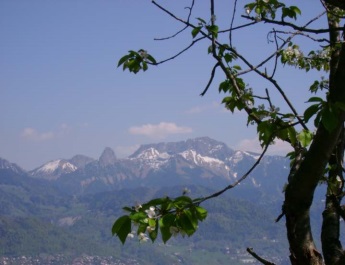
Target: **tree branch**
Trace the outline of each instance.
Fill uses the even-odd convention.
[[[211,72],[211,76],[209,81],[204,90],[200,95],[200,96],[204,96],[208,90],[214,78],[215,72],[217,67],[219,67],[219,63],[216,63]]]
[[[275,263],[270,262],[262,258],[255,253],[252,248],[247,248],[247,252],[250,254],[256,259],[260,262],[265,265],[275,265]]]
[[[153,39],[159,41],[163,40],[167,40],[175,37],[179,34],[185,30],[190,26],[186,25],[185,27],[174,34],[170,36],[161,38],[155,38]],[[186,7],[186,9],[189,9],[189,13],[187,18],[187,22],[189,22],[195,2],[195,0],[192,0],[192,3],[190,7]]]
[[[201,203],[212,198],[218,197],[219,196],[228,190],[229,190],[235,187],[248,177],[251,173],[259,164],[261,160],[265,154],[268,149],[269,145],[266,145],[264,149],[257,160],[247,172],[240,178],[235,182],[234,183],[229,185],[223,189],[208,196],[200,199],[201,200],[197,203]]]
[[[261,21],[267,23],[284,26],[287,26],[292,28],[295,30],[303,32],[307,32],[311,33],[318,34],[328,33],[332,31],[342,31],[343,29],[344,28],[340,27],[332,29],[309,29],[304,26],[301,27],[289,22],[272,20],[267,18],[261,18]],[[255,21],[256,19],[257,18],[245,15],[242,15],[242,17],[250,20]],[[326,11],[325,11],[318,15],[314,21],[318,19],[322,16],[326,14]]]

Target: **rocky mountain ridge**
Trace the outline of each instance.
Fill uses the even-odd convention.
[[[184,141],[143,145],[128,158],[118,159],[112,149],[107,146],[98,160],[81,155],[77,155],[70,159],[58,159],[47,163],[31,171],[27,172],[29,177],[52,181],[55,186],[72,194],[92,193],[113,190],[118,190],[125,187],[131,187],[148,186],[155,187],[179,185],[192,185],[197,184],[215,188],[233,183],[247,171],[255,162],[259,158],[259,154],[243,151],[235,151],[223,143],[207,137],[201,137]],[[264,184],[280,191],[288,172],[288,162],[286,158],[278,156],[265,156],[259,165],[250,176],[250,180],[243,184],[253,188],[257,188]],[[20,170],[20,166],[12,165],[16,170]]]

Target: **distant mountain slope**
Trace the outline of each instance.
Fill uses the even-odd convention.
[[[277,264],[285,264],[278,258],[285,255],[280,247],[286,244],[284,232],[284,223],[275,224],[274,219],[280,214],[283,197],[282,189],[289,169],[287,158],[276,156],[266,156],[248,178],[238,186],[220,197],[204,204],[210,214],[206,220],[200,224],[199,230],[192,238],[184,239],[175,238],[166,246],[159,244],[138,245],[137,240],[131,241],[123,248],[117,239],[111,237],[110,229],[114,220],[123,214],[121,207],[147,201],[158,196],[179,196],[186,185],[192,191],[191,197],[208,196],[217,189],[233,183],[245,173],[258,158],[258,154],[244,151],[235,151],[216,141],[205,137],[179,142],[144,145],[128,158],[118,159],[113,151],[107,148],[97,160],[78,155],[70,159],[59,159],[45,164],[33,171],[26,172],[16,165],[2,159],[0,170],[0,247],[6,255],[21,255],[24,247],[32,241],[33,246],[28,246],[25,253],[33,253],[40,255],[42,250],[52,254],[61,251],[65,254],[78,242],[85,245],[75,248],[75,254],[83,250],[101,255],[113,255],[124,260],[140,260],[140,264],[164,264],[164,260],[169,257],[170,264],[183,260],[185,264],[209,264],[205,256],[214,256],[214,264],[224,264],[231,257],[242,257],[245,246],[254,247],[256,251],[276,257]],[[1,244],[9,246],[14,243],[21,248],[1,248]],[[42,246],[51,242],[51,248]]]
[[[185,141],[142,145],[137,151],[127,158],[118,160],[113,150],[106,148],[98,160],[90,160],[82,166],[74,164],[75,159],[65,160],[56,160],[48,163],[30,172],[30,176],[41,179],[47,179],[53,181],[55,186],[72,194],[92,193],[120,189],[127,187],[152,186],[158,187],[166,185],[185,185],[198,184],[206,186],[219,187],[230,184],[235,181],[253,165],[260,155],[244,151],[234,151],[223,143],[207,137],[194,138]],[[267,185],[272,189],[281,191],[288,172],[288,159],[277,156],[266,156],[262,162],[243,185],[249,186],[253,189]]]

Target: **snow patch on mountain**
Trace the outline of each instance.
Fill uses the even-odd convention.
[[[37,172],[40,172],[51,173],[57,170],[59,167],[64,170],[71,172],[77,170],[77,167],[72,164],[68,162],[65,162],[61,160],[53,160],[55,161],[51,161],[45,164],[41,167],[37,169]]]
[[[0,169],[3,169],[10,170],[16,173],[20,174],[24,173],[24,170],[19,167],[19,166],[4,159],[0,158]]]
[[[77,167],[66,160],[60,159],[56,160],[54,160],[47,163],[36,169],[29,172],[29,175],[36,178],[41,178],[50,180],[54,180],[58,179],[61,175],[74,172],[78,169]]]
[[[248,156],[252,157],[256,160],[258,160],[260,156],[259,154],[252,153],[245,151],[243,151],[244,154]]]
[[[243,160],[243,156],[244,158],[243,154],[245,154],[241,151],[236,151],[233,156],[229,158],[229,161],[233,163],[234,164],[236,164],[242,160]]]
[[[228,172],[230,169],[224,162],[218,159],[207,156],[203,156],[197,153],[196,151],[192,150],[188,150],[179,154],[186,159],[186,160],[191,161],[196,165],[205,167],[205,166],[209,167],[220,168],[227,170]]]
[[[167,153],[165,152],[161,153],[156,149],[152,147],[149,148],[140,153],[135,157],[129,158],[133,161],[138,160],[140,161],[140,168],[148,167],[152,169],[159,169],[162,165],[167,163],[167,162],[171,156]]]

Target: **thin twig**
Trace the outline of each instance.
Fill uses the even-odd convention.
[[[273,263],[262,258],[255,253],[252,248],[247,248],[247,252],[250,254],[256,259],[260,262],[265,265],[275,265],[275,263]]]
[[[295,24],[284,21],[279,21],[273,20],[266,18],[261,18],[261,21],[267,23],[279,25],[284,26],[288,26],[298,31],[307,32],[317,34],[329,33],[331,31],[341,31],[344,29],[340,27],[332,29],[309,29],[304,26],[301,27],[296,25]],[[242,17],[250,20],[255,21],[256,19],[257,18],[245,15],[242,15]],[[325,11],[318,15],[314,21],[318,19],[327,13],[327,11]]]
[[[190,26],[186,25],[185,27],[174,34],[170,36],[161,38],[154,38],[154,40],[158,41],[167,40],[175,37],[179,34],[185,30]],[[189,13],[187,18],[187,22],[189,22],[195,2],[195,0],[192,0],[192,3],[190,7],[186,7],[186,9],[189,9]]]
[[[232,30],[235,16],[236,12],[237,4],[237,0],[235,0],[234,5],[232,17],[230,25],[229,36],[229,42],[231,48],[232,46]]]
[[[170,36],[166,37],[158,38],[154,38],[155,41],[161,41],[171,39],[175,37],[182,32],[188,28],[188,26],[185,26],[185,27],[174,34]]]
[[[214,78],[216,69],[219,65],[219,63],[216,63],[211,72],[211,76],[209,81],[207,85],[206,86],[206,87],[200,95],[200,96],[204,96],[208,90]]]
[[[223,189],[208,196],[200,199],[201,200],[197,202],[200,203],[201,203],[212,198],[218,197],[219,196],[228,190],[233,188],[235,187],[248,177],[251,173],[259,164],[261,160],[265,154],[268,149],[269,145],[266,145],[264,149],[257,160],[247,172],[240,178],[235,182],[234,183],[229,185]]]
[[[315,38],[313,37],[308,34],[301,32],[299,32],[298,35],[301,36],[308,38],[313,41],[316,42],[325,42],[329,43],[329,40],[325,38],[319,38],[321,39]],[[293,34],[293,32],[284,31],[278,30],[274,30],[275,33],[277,33],[289,35]]]

